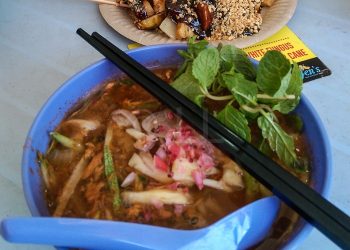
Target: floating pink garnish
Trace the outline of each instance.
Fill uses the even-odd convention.
[[[144,214],[144,218],[146,222],[149,222],[151,220],[152,216],[151,212],[147,211],[145,211]]]
[[[178,188],[180,183],[176,182],[174,182],[167,186],[169,188],[167,189],[174,190],[176,191]]]
[[[178,216],[180,216],[184,211],[184,205],[177,204],[175,205],[174,206],[174,213]]]
[[[214,167],[214,162],[213,158],[204,152],[202,153],[201,154],[198,160],[199,161],[197,161],[200,166],[201,167],[205,169],[208,169]]]
[[[154,161],[155,167],[162,171],[167,172],[168,172],[168,166],[159,156],[155,155],[154,156]]]
[[[155,208],[159,209],[163,208],[164,204],[160,201],[159,200],[155,200],[151,202],[153,203],[152,204]]]
[[[167,157],[167,155],[166,150],[164,145],[161,145],[158,149],[155,154],[156,155],[160,158],[165,161]]]
[[[173,120],[175,117],[174,113],[170,111],[168,112],[167,113],[167,117],[169,120]]]
[[[204,186],[203,181],[205,177],[205,176],[202,171],[198,170],[194,170],[192,173],[192,177],[193,177],[195,183],[200,190],[202,190]]]

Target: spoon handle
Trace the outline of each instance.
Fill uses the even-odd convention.
[[[1,222],[1,233],[4,239],[10,242],[17,243],[45,244],[63,247],[69,247],[86,249],[115,250],[134,250],[159,249],[163,250],[174,249],[184,250],[201,249],[214,249],[218,250],[237,249],[247,249],[264,238],[269,231],[277,215],[280,203],[276,197],[272,196],[254,202],[230,214],[213,224],[202,229],[188,230],[180,230],[147,225],[114,221],[47,217],[27,217],[7,218]]]
[[[1,233],[4,239],[10,242],[19,243],[44,244],[65,247],[70,247],[88,249],[101,249],[105,250],[126,249],[131,250],[166,249],[170,246],[161,246],[163,242],[174,242],[174,233],[178,238],[177,243],[184,244],[188,237],[183,232],[176,230],[165,230],[159,227],[129,223],[110,221],[82,219],[42,217],[17,217],[3,220],[1,224]]]

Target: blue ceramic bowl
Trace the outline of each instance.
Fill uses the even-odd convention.
[[[36,158],[36,151],[45,152],[47,148],[50,139],[48,135],[60,122],[64,118],[66,113],[82,98],[101,83],[121,73],[120,70],[107,60],[102,60],[85,69],[73,77],[60,87],[49,99],[42,108],[36,118],[28,134],[25,144],[22,161],[22,175],[23,187],[27,203],[33,216],[49,216],[44,197],[39,168]],[[296,111],[303,119],[305,123],[304,131],[311,146],[312,154],[312,184],[315,189],[324,196],[328,195],[331,177],[331,151],[327,135],[321,121],[316,112],[308,100],[303,96],[300,103]],[[177,49],[186,49],[185,45],[174,45],[161,45],[145,47],[126,52],[131,56],[138,61],[152,68],[178,65],[183,61],[177,53]],[[300,227],[285,245],[286,249],[293,249],[304,240],[312,228],[309,224],[302,222]]]

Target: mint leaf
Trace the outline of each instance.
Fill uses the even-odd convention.
[[[278,124],[274,122],[273,117],[271,113],[265,113],[257,119],[258,125],[261,130],[262,130],[262,134],[263,138],[267,139],[269,143],[270,147],[287,166],[294,166],[297,161],[294,142],[292,137],[285,132]]]
[[[249,142],[251,141],[251,136],[250,129],[248,125],[248,122],[244,115],[239,111],[230,105],[227,105],[226,107],[217,114],[217,119],[221,122],[231,130],[237,134],[242,138]]]
[[[171,83],[171,86],[184,95],[199,106],[201,106],[203,101],[203,95],[200,89],[200,86],[198,80],[193,77],[192,72],[192,63],[188,63],[188,65],[186,71],[178,77],[175,81]]]
[[[272,155],[272,151],[269,145],[269,143],[266,139],[262,139],[262,140],[259,146],[259,150],[263,153],[268,156],[271,156]]]
[[[219,53],[217,49],[215,48],[207,48],[199,53],[198,56],[194,59],[193,64],[192,73],[195,78],[199,80],[200,84],[205,88],[209,88],[213,82],[218,72],[219,68]]]
[[[303,121],[299,115],[295,114],[289,114],[285,116],[286,120],[285,120],[289,127],[291,131],[291,133],[301,133],[303,129],[304,123],[303,125]]]
[[[256,76],[256,70],[253,64],[248,57],[246,53],[242,50],[230,45],[226,45],[221,48],[220,53],[220,57],[222,61],[222,65],[225,71],[228,71],[233,68],[236,71],[244,75],[247,79],[251,80],[255,80]]]
[[[206,49],[207,45],[208,45],[208,41],[206,40],[201,40],[198,42],[196,42],[196,37],[194,36],[190,38],[189,37],[188,43],[188,47],[187,51],[193,58],[197,57],[200,52]]]
[[[248,80],[241,74],[237,73],[233,75],[231,74],[222,74],[222,78],[226,86],[231,92],[234,96],[237,101],[240,105],[249,104],[255,104],[257,99],[257,93],[258,91],[256,83]]]
[[[257,75],[256,79],[258,84],[258,88],[267,94],[273,96],[280,88],[282,84],[282,80],[285,75],[289,72],[291,66],[289,61],[281,52],[275,51],[268,51],[261,60],[258,66]]]
[[[286,93],[287,89],[288,89],[291,77],[291,68],[290,71],[282,78],[280,87],[276,93],[275,93],[273,97],[283,97]]]
[[[193,59],[192,55],[188,52],[184,50],[177,50],[177,53],[182,57],[186,59]]]
[[[178,78],[180,75],[184,73],[188,66],[189,62],[193,61],[189,59],[185,59],[182,65],[179,67],[174,76],[174,79]]]
[[[295,108],[299,103],[303,86],[303,83],[302,74],[297,64],[298,63],[293,63],[293,67],[291,73],[290,82],[289,80],[289,85],[286,91],[286,94],[295,96],[295,99],[291,100],[285,100],[280,102],[274,106],[273,105],[273,110],[276,110],[284,114],[286,114],[290,112],[295,109]]]

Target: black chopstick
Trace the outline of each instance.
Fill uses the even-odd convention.
[[[252,175],[306,219],[341,247],[346,248],[350,248],[350,218],[340,210],[317,193],[263,154],[229,130],[212,116],[193,103],[166,83],[161,80],[150,71],[127,55],[99,34],[94,32],[91,36],[81,29],[77,29],[77,33],[100,52],[109,59],[128,75],[175,112],[184,119],[196,129],[202,132],[207,132],[208,137],[214,140],[213,143],[232,157],[239,163]],[[203,128],[204,121],[208,121],[208,128]]]

